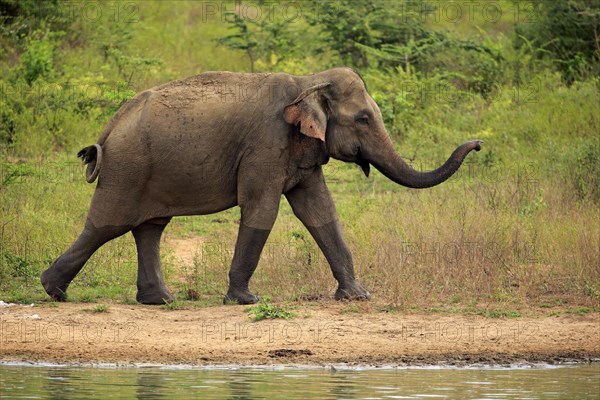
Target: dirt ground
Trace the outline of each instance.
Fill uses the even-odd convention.
[[[328,300],[304,303],[296,309],[298,316],[290,320],[275,320],[251,321],[243,306],[223,306],[169,311],[156,306],[114,304],[104,313],[91,312],[95,304],[61,303],[56,307],[31,307],[17,306],[0,308],[0,361],[49,362],[84,364],[109,363],[120,365],[147,364],[221,365],[226,364],[259,365],[293,364],[312,365],[417,365],[440,364],[448,365],[501,364],[600,360],[600,314],[588,314],[584,316],[568,315],[539,318],[490,319],[478,316],[426,315],[374,312],[349,312],[346,304]]]
[[[363,304],[353,307],[346,303],[324,299],[299,304],[294,311],[297,315],[294,319],[253,321],[245,311],[246,306],[231,305],[179,310],[166,310],[158,306],[111,304],[106,312],[92,312],[97,304],[81,303],[53,303],[40,307],[16,306],[6,307],[0,303],[0,361],[33,362],[53,362],[71,364],[92,364],[107,363],[120,365],[165,364],[204,365],[276,365],[285,364],[323,366],[345,364],[351,366],[441,365],[514,364],[600,360],[600,313],[534,318],[529,317],[502,319],[458,315],[383,313]],[[201,244],[200,238],[172,239],[165,241],[182,263],[192,263],[194,254]]]

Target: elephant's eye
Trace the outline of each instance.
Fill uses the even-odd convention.
[[[368,117],[364,116],[358,116],[360,117],[356,117],[355,120],[358,124],[364,125],[368,125],[369,124],[369,120]]]

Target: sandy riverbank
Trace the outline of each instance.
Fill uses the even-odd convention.
[[[497,364],[580,361],[600,358],[600,314],[493,319],[476,316],[369,312],[349,313],[343,303],[326,300],[299,305],[296,311],[299,316],[290,320],[275,320],[251,321],[243,306],[222,306],[169,311],[156,306],[110,304],[108,312],[96,313],[90,311],[95,305],[80,303],[62,303],[55,307],[27,307],[17,306],[0,309],[0,360],[37,362],[139,364],[147,363],[201,365],[239,364],[244,365],[300,364],[305,365],[354,364],[377,365],[446,365]]]

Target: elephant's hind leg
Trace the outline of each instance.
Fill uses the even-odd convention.
[[[163,231],[171,218],[165,218],[163,219],[157,219],[145,222],[133,229],[132,232],[135,239],[138,255],[138,262],[137,293],[136,300],[141,303],[146,304],[162,304],[170,302],[174,300],[173,296],[166,286],[163,278],[160,260],[160,239]]]
[[[66,293],[68,286],[94,252],[101,246],[108,241],[124,234],[131,229],[130,227],[109,225],[101,227],[94,226],[91,221],[87,219],[83,231],[70,248],[63,254],[42,274],[41,279],[42,284],[47,293],[53,298],[58,301],[66,301],[67,297]]]

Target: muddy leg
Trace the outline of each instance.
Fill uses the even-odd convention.
[[[136,300],[141,303],[146,304],[162,304],[170,302],[174,300],[173,296],[166,286],[163,278],[160,260],[160,240],[162,233],[171,218],[148,221],[136,227],[132,231],[135,240],[138,253],[138,262],[137,293]]]
[[[122,235],[131,229],[130,227],[122,226],[104,226],[100,228],[95,227],[87,218],[83,231],[70,248],[63,254],[42,274],[41,279],[42,284],[47,293],[53,298],[58,301],[66,301],[67,297],[66,291],[70,283],[82,268],[85,263],[98,248],[108,241]]]

